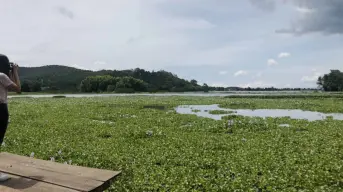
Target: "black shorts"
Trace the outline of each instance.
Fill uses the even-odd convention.
[[[0,147],[3,142],[4,137],[7,129],[9,117],[8,108],[7,104],[3,103],[0,103]]]

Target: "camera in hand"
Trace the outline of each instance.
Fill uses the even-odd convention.
[[[15,63],[11,62],[10,61],[9,66],[11,72],[13,70],[13,66],[14,64]]]

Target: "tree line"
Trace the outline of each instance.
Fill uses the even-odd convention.
[[[157,87],[156,85],[150,84],[140,79],[135,78],[130,76],[115,77],[110,75],[103,75],[99,76],[90,76],[81,81],[80,88],[80,92],[96,93],[109,92],[124,93],[143,92],[153,92],[164,91],[177,92],[182,91],[180,92],[189,91],[202,91],[206,90],[206,86],[199,86],[195,80],[191,81],[190,85],[181,87],[174,86],[171,84],[172,87],[165,86],[164,84],[160,85],[162,87]]]
[[[113,77],[109,75],[104,75],[102,76],[92,76],[88,77],[81,82],[80,87],[80,91],[83,92],[138,92],[143,92],[147,91],[148,85],[148,84],[143,81],[142,80],[131,77],[126,76],[124,77]]]
[[[22,83],[23,92],[36,92],[40,91],[49,92],[106,92],[104,91],[113,92],[125,92],[123,91],[132,92],[132,91],[139,92],[155,92],[159,91],[166,92],[177,92],[200,91],[207,91],[208,87],[206,84],[200,86],[196,80],[185,80],[172,73],[163,70],[157,71],[148,71],[139,68],[127,70],[106,70],[94,71],[78,69],[72,67],[56,65],[48,65],[50,66],[34,67],[24,67],[20,68],[20,76]]]
[[[285,88],[267,87],[258,87],[254,88],[250,87],[209,87],[209,90],[212,91],[304,91],[317,90],[317,88]]]

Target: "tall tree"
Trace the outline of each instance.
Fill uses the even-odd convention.
[[[337,70],[330,70],[330,73],[326,74],[325,74],[322,76],[318,77],[317,84],[320,87],[324,89],[324,91],[343,91],[343,74],[341,71]]]

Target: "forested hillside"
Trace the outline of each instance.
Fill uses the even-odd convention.
[[[118,88],[131,88],[130,82],[136,81],[142,83],[143,88],[141,87],[138,91],[199,91],[206,90],[208,86],[199,86],[196,80],[187,81],[178,77],[174,74],[164,71],[145,71],[144,69],[122,70],[124,71],[114,70],[91,71],[79,69],[71,67],[55,65],[49,65],[51,66],[33,67],[21,67],[19,72],[22,83],[22,88],[24,92],[35,92],[43,90],[46,91],[71,92],[103,92],[116,90],[116,84],[112,84],[119,82]],[[98,88],[100,81],[104,80],[109,76],[115,78],[110,87]],[[88,81],[88,85],[92,84],[93,88],[89,88],[81,87],[81,82],[85,82]]]
[[[238,87],[210,87],[205,84],[200,86],[195,79],[190,81],[180,78],[176,75],[166,71],[148,71],[138,68],[130,70],[110,70],[94,71],[84,70],[66,66],[54,65],[48,65],[50,66],[34,67],[21,67],[19,72],[22,85],[23,92],[36,92],[40,91],[51,92],[152,92],[163,91],[176,92],[199,91],[258,91],[305,90],[315,90],[315,88],[310,89],[298,88],[285,88],[263,87],[252,88],[248,87],[244,88]],[[317,84],[325,91],[343,91],[343,73],[338,70],[331,70],[331,72],[319,78]]]

